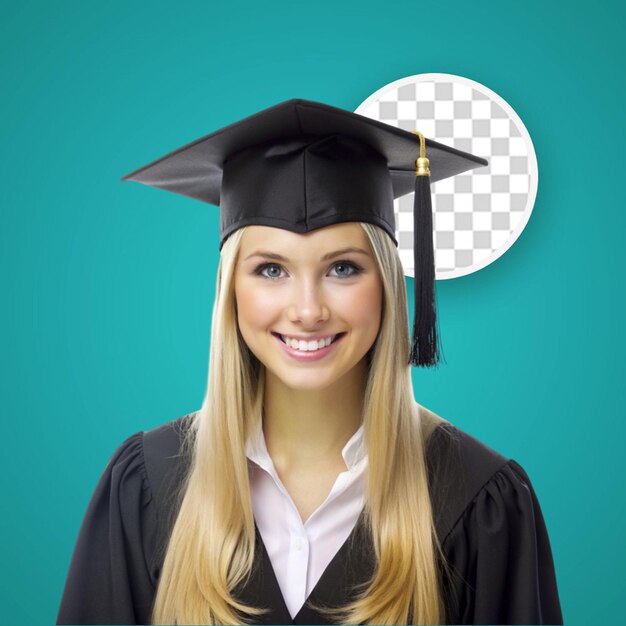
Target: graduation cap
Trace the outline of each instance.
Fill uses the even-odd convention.
[[[134,181],[197,199],[220,207],[220,251],[227,237],[241,227],[253,224],[281,228],[298,233],[304,233],[336,223],[361,221],[379,225],[397,245],[393,199],[414,192],[414,269],[415,309],[412,346],[408,363],[418,366],[432,366],[438,362],[440,355],[435,303],[435,274],[430,183],[488,164],[486,160],[425,138],[418,132],[412,133],[355,113],[314,101],[293,99],[270,107],[192,142],[124,176],[122,180]]]

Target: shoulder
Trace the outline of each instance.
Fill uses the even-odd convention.
[[[170,524],[170,502],[175,502],[174,498],[169,499],[165,487],[176,484],[170,479],[179,476],[178,468],[183,457],[180,445],[189,419],[185,416],[151,430],[136,432],[120,443],[111,455],[91,497],[81,525],[71,561],[57,620],[61,624],[111,624],[150,623],[150,610],[166,548]]]
[[[432,430],[426,444],[426,458],[433,513],[440,540],[443,542],[457,523],[473,509],[486,505],[495,506],[499,503],[505,508],[520,496],[530,501],[534,496],[528,475],[517,462],[503,455],[456,426],[438,417],[438,422]]]
[[[164,495],[163,491],[174,484],[170,478],[181,476],[188,459],[184,452],[185,435],[190,426],[194,413],[190,413],[150,430],[136,432],[128,437],[113,451],[99,480],[96,490],[96,495],[106,499],[113,492],[121,501],[136,502],[139,493],[143,504],[153,499],[158,508]]]
[[[550,543],[540,505],[527,473],[515,460],[506,457],[456,426],[439,419],[426,444],[426,451],[431,499],[437,532],[445,558],[447,623],[464,624],[563,624]]]
[[[143,445],[146,456],[146,464],[151,466],[155,463],[162,464],[167,464],[173,462],[184,453],[184,445],[185,439],[190,430],[197,411],[194,411],[152,429],[143,432]]]
[[[158,515],[165,524],[166,529],[171,522],[170,516],[174,513],[176,499],[180,494],[180,488],[185,477],[191,460],[188,435],[191,433],[193,424],[197,411],[194,411],[143,433],[143,453],[146,476],[152,492]]]
[[[147,475],[148,479],[155,478],[180,463],[180,460],[184,453],[184,442],[186,434],[196,413],[193,412],[149,430],[136,432],[125,439],[115,450],[109,459],[106,468],[109,473],[116,473],[132,468],[136,469]]]

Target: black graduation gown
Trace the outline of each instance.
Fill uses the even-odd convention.
[[[514,461],[505,458],[458,428],[444,422],[430,436],[427,447],[429,481],[437,531],[447,558],[456,573],[443,579],[447,624],[563,624],[549,539],[536,495],[525,471]],[[148,624],[168,535],[177,512],[173,495],[188,465],[188,459],[180,454],[180,434],[189,422],[190,414],[151,430],[132,435],[121,444],[107,464],[89,504],[75,545],[57,619],[57,624]],[[352,532],[323,573],[309,599],[336,607],[348,600],[350,587],[369,578],[374,568],[371,539],[365,531],[361,515]],[[293,620],[288,612],[260,534],[256,528],[256,563],[248,584],[234,591],[238,598],[253,605],[271,607],[262,624],[324,624],[329,622],[305,604]]]

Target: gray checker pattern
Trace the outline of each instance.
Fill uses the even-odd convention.
[[[436,279],[452,278],[476,271],[499,257],[519,235],[519,226],[525,225],[531,182],[528,147],[514,119],[496,102],[470,85],[447,78],[406,84],[380,91],[381,96],[371,103],[367,101],[357,109],[359,113],[409,131],[418,130],[429,138],[488,159],[489,165],[432,184]],[[413,276],[413,192],[395,201],[396,232],[400,256],[407,275]]]

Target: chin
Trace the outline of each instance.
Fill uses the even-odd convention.
[[[298,373],[287,373],[271,370],[273,376],[279,380],[284,386],[292,390],[309,391],[321,391],[329,387],[338,381],[339,377],[333,376],[329,376],[320,372],[303,371]]]

